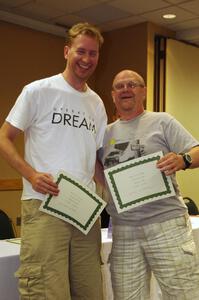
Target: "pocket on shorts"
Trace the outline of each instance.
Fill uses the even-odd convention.
[[[187,242],[182,245],[182,248],[185,254],[194,255],[196,254],[196,246],[193,240],[191,240]]]
[[[42,275],[42,269],[41,265],[34,263],[28,263],[30,264],[20,266],[15,275],[19,280],[19,288],[22,299],[42,300],[46,300],[44,285]]]
[[[42,202],[41,200],[32,199],[30,200],[23,200],[22,205],[22,213],[23,223],[25,224],[29,224],[33,223],[36,219],[40,218],[41,215],[44,214],[43,212],[39,211],[39,208]]]
[[[178,217],[177,217],[174,219],[175,221],[174,225],[178,227],[187,227],[188,225],[188,220],[186,215]]]

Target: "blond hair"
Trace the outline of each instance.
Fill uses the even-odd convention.
[[[97,27],[86,22],[84,23],[80,23],[76,24],[70,28],[67,34],[66,41],[67,45],[71,46],[71,43],[72,45],[74,39],[80,34],[89,36],[97,40],[99,44],[99,47],[101,47],[104,41],[104,40],[99,29]]]

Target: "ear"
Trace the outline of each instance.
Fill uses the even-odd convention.
[[[114,91],[111,91],[111,95],[113,100],[113,103],[115,103],[115,100]]]
[[[147,89],[148,88],[144,87],[144,96],[143,94],[145,100],[147,93]]]
[[[69,46],[65,45],[64,50],[64,58],[67,59],[68,58]]]

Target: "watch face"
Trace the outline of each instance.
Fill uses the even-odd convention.
[[[188,168],[189,168],[192,163],[192,159],[190,155],[187,153],[185,153],[182,155],[184,160],[185,166],[184,170]]]
[[[192,159],[190,155],[189,154],[185,154],[185,158],[190,165],[192,163]]]

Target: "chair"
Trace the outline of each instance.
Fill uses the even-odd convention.
[[[191,198],[187,197],[183,197],[183,199],[188,209],[189,216],[190,215],[198,215],[199,213],[198,207],[197,206],[193,200]]]
[[[106,211],[106,209],[104,209],[101,214],[101,228],[108,228],[110,216]]]
[[[16,237],[15,236],[15,235],[13,227],[12,222],[8,216],[4,211],[0,209],[0,240],[12,238]]]

